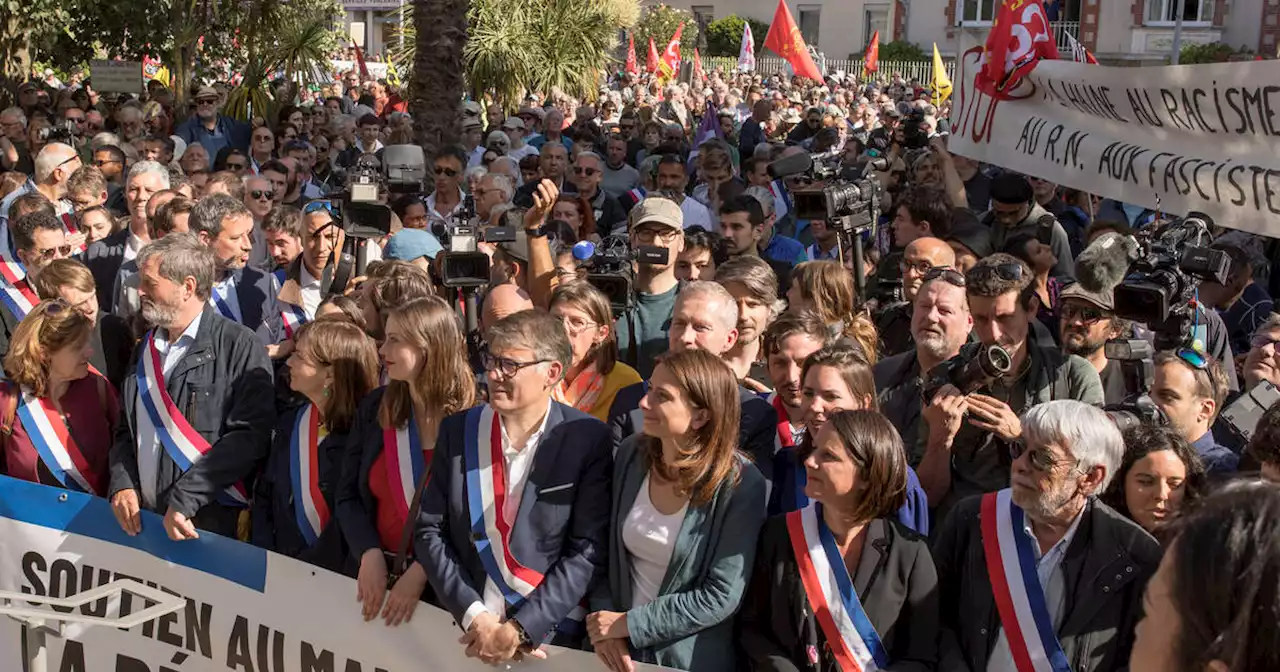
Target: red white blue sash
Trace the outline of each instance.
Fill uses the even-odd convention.
[[[295,517],[299,530],[309,546],[314,545],[330,519],[330,510],[321,490],[319,480],[318,448],[320,441],[319,411],[314,404],[306,404],[297,414],[290,442],[290,467]]]
[[[0,270],[0,274],[4,277],[5,282],[0,283],[0,300],[16,319],[22,320],[40,300],[28,283],[24,276],[11,280],[7,274]],[[8,265],[0,261],[0,269],[5,269]],[[19,269],[23,268],[18,264]]]
[[[286,339],[293,339],[297,329],[308,321],[307,315],[302,307],[286,304],[284,308],[281,312],[283,331]]]
[[[76,235],[79,231],[75,217],[71,212],[61,214],[61,220],[64,226],[64,231],[69,235]],[[87,242],[80,244],[75,254],[83,254],[87,249]]]
[[[237,298],[231,294],[235,289],[234,277],[228,277],[224,283],[217,283],[211,288],[209,301],[222,316],[238,323],[242,322]]]
[[[57,481],[67,488],[91,494],[102,493],[97,476],[93,474],[87,460],[76,444],[60,414],[43,399],[37,398],[24,388],[21,392],[21,402],[17,408],[17,415],[43,463]]]
[[[386,454],[385,463],[389,485],[393,494],[393,502],[401,519],[407,520],[417,485],[424,474],[429,457],[422,448],[416,422],[411,411],[408,421],[399,428],[384,429],[384,450]]]
[[[141,427],[144,422],[151,427],[167,454],[184,472],[201,459],[211,446],[192,426],[175,405],[166,389],[161,359],[154,342],[154,329],[146,335],[146,347],[139,358],[136,375],[139,398],[147,412],[136,419]],[[247,492],[242,482],[227,488],[226,494],[235,506],[248,506]]]
[[[1071,668],[1057,638],[1037,572],[1033,541],[1025,532],[1024,513],[1011,499],[1011,489],[1006,489],[983,495],[980,514],[981,533],[987,569],[997,607],[1015,665],[1019,672],[1070,672]]]
[[[806,596],[835,660],[843,672],[869,672],[886,667],[889,663],[887,652],[861,604],[837,543],[822,517],[820,504],[815,503],[786,515],[787,528]]]

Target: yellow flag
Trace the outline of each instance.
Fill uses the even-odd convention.
[[[933,73],[930,87],[931,93],[931,101],[933,105],[939,106],[952,95],[953,89],[952,83],[946,72],[945,66],[936,44],[934,42]]]

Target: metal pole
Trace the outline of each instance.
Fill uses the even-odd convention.
[[[42,622],[28,621],[24,627],[26,640],[27,658],[26,672],[48,672],[47,648],[46,643],[46,633]]]
[[[1180,61],[1180,56],[1181,36],[1183,25],[1183,2],[1186,0],[1171,0],[1176,3],[1176,13],[1173,38],[1171,60],[1171,65],[1178,65]]]
[[[404,41],[405,17],[404,12],[405,4],[404,0],[399,0],[399,11],[398,18],[399,22],[398,39],[398,46],[401,53],[403,53],[404,47]]]

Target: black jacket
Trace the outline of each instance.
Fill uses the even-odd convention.
[[[0,302],[0,358],[4,357],[7,353],[12,335],[16,329],[21,320],[15,315],[10,310],[3,302]]]
[[[881,517],[870,523],[858,568],[851,578],[865,612],[884,645],[894,672],[926,672],[934,669],[937,660],[938,614],[938,579],[926,540],[896,521]],[[775,516],[764,524],[751,581],[740,616],[742,646],[753,670],[785,672],[804,670],[840,670],[831,655],[824,632],[816,622],[803,585],[784,516]],[[806,648],[812,643],[821,654],[820,665],[810,665]]]
[[[91,337],[91,344],[93,351],[90,361],[118,391],[122,389],[124,378],[134,371],[130,366],[136,341],[128,322],[119,316],[109,313],[100,312]]]
[[[1108,672],[1127,670],[1136,625],[1142,614],[1142,599],[1146,584],[1160,562],[1161,550],[1156,541],[1141,528],[1098,500],[1090,499],[1060,567],[1065,573],[1066,598],[1063,619],[1056,633],[1073,671]],[[1000,622],[985,561],[979,515],[981,495],[959,502],[943,525],[933,548],[940,589],[941,634],[939,671],[948,672],[984,672],[999,635]]]
[[[270,364],[261,342],[246,328],[219,315],[206,304],[192,345],[166,377],[166,388],[175,405],[211,447],[204,457],[184,473],[161,447],[155,511],[163,515],[170,507],[195,520],[196,526],[235,539],[237,511],[216,501],[226,488],[240,482],[251,488],[251,481],[268,454],[276,414]],[[141,490],[137,458],[137,429],[138,389],[136,376],[126,376],[121,396],[123,422],[119,423],[110,457],[110,496],[123,489]],[[135,360],[147,342],[144,338],[133,355]]]
[[[330,513],[329,520],[314,545],[308,545],[300,530],[295,513],[295,493],[292,480],[292,442],[296,421],[305,404],[280,413],[273,435],[271,451],[265,468],[256,480],[251,510],[252,544],[334,571],[348,570],[346,549],[333,512],[336,490],[348,437],[347,433],[331,432],[319,443],[317,462],[320,489]]]
[[[346,446],[335,499],[335,515],[351,557],[357,563],[365,551],[382,547],[378,532],[376,514],[378,505],[370,487],[369,476],[374,462],[383,450],[383,429],[379,423],[378,413],[386,387],[382,386],[372,391],[361,401]],[[399,549],[382,549],[393,553]]]
[[[917,467],[923,456],[922,445],[919,439],[922,428],[928,433],[922,419],[923,402],[922,397],[923,389],[917,356],[914,347],[908,351],[882,359],[873,366],[873,374],[881,413],[893,423],[902,438],[910,466]]]
[[[85,262],[94,278],[100,310],[111,313],[113,307],[113,292],[117,275],[124,260],[124,253],[130,233],[127,227],[91,244],[86,251]]]

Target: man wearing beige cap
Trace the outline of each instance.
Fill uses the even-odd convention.
[[[197,143],[203,146],[208,154],[210,165],[221,149],[228,146],[245,151],[248,149],[251,132],[249,124],[235,120],[219,113],[221,97],[217,90],[210,86],[204,86],[198,90],[194,98],[197,111],[175,129],[174,134],[189,145]]]
[[[501,130],[506,133],[511,142],[506,155],[510,157],[517,162],[527,156],[537,155],[539,150],[525,143],[526,131],[526,124],[520,116],[506,118],[501,125]]]
[[[684,220],[680,206],[670,199],[659,197],[649,197],[637,204],[630,213],[629,226],[630,246],[634,250],[641,246],[661,248],[667,252],[667,261],[663,264],[638,262],[634,281],[632,306],[617,321],[617,340],[620,354],[619,359],[635,368],[646,379],[651,375],[656,357],[667,350],[668,330],[679,286],[675,273],[677,258],[684,246]]]
[[[1125,399],[1127,391],[1120,364],[1111,362],[1106,356],[1105,344],[1108,340],[1127,337],[1130,325],[1115,316],[1112,292],[1089,292],[1078,283],[1074,283],[1060,292],[1058,309],[1060,340],[1064,354],[1082,356],[1098,371],[1102,385],[1105,404],[1117,404]]]

